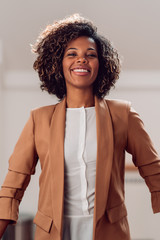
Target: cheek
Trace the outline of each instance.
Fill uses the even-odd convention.
[[[97,61],[96,63],[95,61],[94,68],[94,72],[97,76],[99,69],[99,61]]]
[[[67,68],[65,61],[63,61],[62,64],[62,68],[64,77],[66,76],[67,70],[66,72]]]
[[[63,72],[65,72],[69,71],[71,63],[68,61],[63,60],[62,63]]]

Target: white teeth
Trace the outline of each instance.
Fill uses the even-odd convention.
[[[74,72],[90,72],[86,69],[73,69]]]

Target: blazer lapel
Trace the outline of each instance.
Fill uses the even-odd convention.
[[[56,107],[52,117],[51,124],[50,133],[49,154],[50,163],[52,176],[51,177],[51,186],[53,209],[53,217],[54,217],[53,222],[61,236],[62,230],[62,226],[63,220],[62,222],[63,212],[63,208],[64,186],[64,142],[65,126],[66,104],[66,98],[64,98]]]
[[[105,100],[99,100],[96,96],[95,99],[96,120],[97,132],[97,154],[96,171],[95,192],[94,213],[94,231],[96,226],[97,221],[101,218],[105,211],[107,200],[108,195],[109,187],[111,172],[113,156],[113,134],[112,123],[110,114],[109,109]]]

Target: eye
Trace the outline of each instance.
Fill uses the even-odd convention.
[[[76,56],[76,53],[68,53],[67,56]]]
[[[95,54],[89,54],[86,56],[90,57],[94,57],[93,58],[98,56]]]
[[[90,51],[92,52],[88,52],[87,55],[86,53],[87,57],[93,58],[97,58],[97,56],[96,52]]]

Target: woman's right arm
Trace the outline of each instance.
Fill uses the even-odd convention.
[[[35,173],[35,168],[38,158],[35,145],[34,126],[33,113],[32,115],[32,111],[30,117],[25,126],[20,136],[12,154],[9,160],[9,169],[2,186],[0,190],[0,219],[12,220],[12,223],[16,223],[18,218],[18,212],[19,205],[23,197],[25,191],[30,181],[31,175]],[[0,233],[8,222],[1,222],[0,229]]]
[[[0,240],[3,235],[7,227],[10,222],[10,220],[4,220],[0,219]]]

